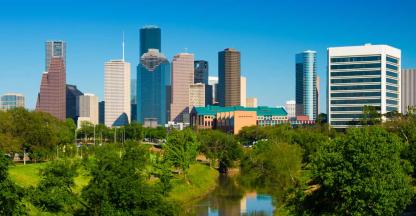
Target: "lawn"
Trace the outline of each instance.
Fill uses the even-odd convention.
[[[219,177],[218,171],[206,165],[200,164],[193,164],[190,168],[188,174],[188,178],[190,183],[188,184],[182,176],[178,176],[173,179],[172,182],[173,187],[170,193],[170,199],[184,204],[198,198],[200,198],[212,191],[216,187],[217,183],[218,175]]]

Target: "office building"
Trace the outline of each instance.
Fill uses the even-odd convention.
[[[246,101],[246,107],[250,108],[254,108],[258,107],[258,102],[257,98],[253,97],[254,98],[247,98]]]
[[[149,51],[149,49],[156,49],[160,52],[162,52],[161,47],[161,30],[159,27],[152,25],[148,25],[140,29],[140,57]]]
[[[217,90],[218,88],[218,77],[210,76],[209,75],[208,81],[208,85],[212,86],[212,104],[217,104],[218,102]]]
[[[169,61],[165,57],[165,56],[156,49],[150,49],[147,53],[143,54],[140,60],[140,63],[137,68],[137,116],[138,122],[144,125],[149,122],[147,125],[155,125],[153,124],[163,125],[167,123],[170,114],[171,88],[171,74]]]
[[[318,75],[316,78],[316,110],[315,114],[316,112],[316,117],[320,114],[321,110],[320,109],[320,101],[321,103],[320,96],[320,78]]]
[[[304,115],[309,117],[309,119],[315,120],[317,116],[317,98],[316,76],[317,78],[316,69],[316,52],[308,50],[298,54],[296,54],[296,115],[300,116]]]
[[[37,111],[47,112],[60,120],[65,120],[66,116],[66,58],[66,46],[65,42],[61,41],[49,41],[45,43],[45,51],[46,49],[45,58],[45,67],[46,71],[42,75],[40,89],[37,99],[36,108]]]
[[[405,114],[406,114],[409,107],[416,107],[416,69],[402,69],[401,74],[401,111]]]
[[[187,53],[181,53],[176,55],[175,55],[172,61],[172,87],[171,91],[172,95],[171,101],[170,120],[174,122],[189,122],[189,91],[190,85],[194,83],[194,55]]]
[[[288,114],[288,118],[290,119],[296,117],[296,101],[294,100],[290,100],[285,103],[285,109]]]
[[[201,83],[197,83],[195,84],[191,84],[189,90],[189,108],[191,111],[193,107],[204,107],[206,106],[205,101],[205,84]]]
[[[25,108],[25,98],[23,94],[15,93],[7,93],[3,95],[2,95],[0,99],[0,110],[8,110],[21,107],[21,108]]]
[[[99,124],[105,124],[105,101],[100,101],[98,107],[99,105]]]
[[[240,105],[244,107],[246,107],[247,94],[246,89],[247,91],[247,82],[246,77],[241,76],[240,81],[240,87],[241,85],[240,90],[241,88],[240,95],[241,95],[240,98],[241,103]]]
[[[191,114],[191,125],[197,129],[220,129],[229,133],[237,134],[243,127],[250,126],[273,126],[286,123],[288,122],[287,113],[283,108],[276,108],[260,106],[256,108],[248,108],[240,106],[227,107],[211,106],[204,107],[193,107]]]
[[[129,124],[130,120],[131,111],[130,86],[130,63],[126,62],[123,60],[111,60],[106,62],[104,68],[104,90],[105,112],[105,125],[108,127],[121,126]]]
[[[209,69],[208,62],[204,60],[198,60],[194,61],[194,83],[201,83],[205,85],[205,104],[208,105],[212,105],[213,103],[213,86],[209,84]]]
[[[77,90],[77,86],[68,84],[66,86],[66,118],[70,118],[75,122],[73,123],[77,123],[78,114],[79,112],[78,108],[77,99],[79,96],[83,95],[83,91],[82,93],[78,88]]]
[[[82,119],[82,121],[87,121],[91,123],[96,125],[99,124],[99,112],[98,97],[92,94],[90,94],[86,93],[86,94],[79,96],[77,100],[78,108],[78,115],[79,119]],[[80,124],[77,125],[80,126]]]
[[[218,89],[218,101],[220,106],[241,106],[241,82],[240,78],[241,74],[240,67],[240,52],[232,48],[228,48],[223,51],[219,52],[218,57],[218,72],[219,78]]]
[[[45,43],[45,55],[46,53],[45,62],[45,71],[49,71],[50,64],[53,57],[61,57],[63,60],[63,64],[66,65],[66,43],[63,41],[48,41],[46,42]]]
[[[367,44],[363,46],[338,47],[328,48],[328,88],[327,101],[328,107],[327,111],[328,117],[328,123],[335,128],[345,128],[354,125],[360,125],[360,119],[363,117],[362,112],[364,106],[371,106],[376,108],[381,115],[391,111],[396,111],[401,112],[400,83],[401,59],[401,50],[387,45],[375,45]]]
[[[131,82],[131,89],[130,93],[131,97],[131,122],[137,122],[137,79],[132,79]]]

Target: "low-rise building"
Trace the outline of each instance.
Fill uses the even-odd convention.
[[[253,108],[251,107],[234,106],[230,107],[208,106],[206,107],[194,107],[191,113],[191,126],[197,129],[220,129],[227,132],[237,134],[243,127],[250,126],[272,126],[285,123],[288,123],[287,113],[284,108],[277,108],[261,106]]]

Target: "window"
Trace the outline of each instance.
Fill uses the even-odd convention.
[[[397,105],[398,103],[398,101],[392,100],[387,99],[386,102],[388,104],[393,105]]]
[[[331,76],[353,76],[370,75],[381,75],[381,71],[354,71],[352,72],[331,72]]]
[[[395,72],[388,71],[387,70],[386,75],[389,76],[397,78],[398,76],[399,75]]]
[[[397,64],[398,64],[398,59],[387,56],[386,59],[387,62],[391,62]]]
[[[359,121],[331,121],[331,125],[359,125]]]
[[[388,83],[397,84],[398,82],[398,81],[393,79],[387,78],[386,79],[387,84]]]
[[[387,87],[386,85],[387,90],[397,91],[399,89],[396,87],[387,85]]]
[[[363,107],[361,106],[359,107],[331,107],[331,111],[362,111],[363,109]],[[379,111],[380,111],[380,107],[378,106],[376,106],[375,109]]]
[[[377,96],[381,96],[381,92],[355,92],[353,93],[331,93],[331,97],[366,97]]]
[[[356,64],[340,65],[331,65],[331,69],[348,69],[365,68],[380,68],[381,66],[381,64],[379,63],[375,63],[373,64]]]
[[[331,114],[331,118],[362,118],[363,115],[361,114]]]
[[[331,100],[331,104],[364,104],[379,103],[381,102],[380,99],[361,99],[359,100]]]
[[[399,67],[389,64],[388,64],[385,66],[389,69],[396,70],[397,72],[398,68]]]
[[[393,107],[387,106],[386,108],[387,112],[396,111],[397,111],[399,110],[395,107]]]
[[[394,98],[397,99],[398,98],[398,94],[392,93],[387,92],[386,95],[388,97]]]
[[[331,62],[349,62],[366,61],[377,61],[381,60],[381,56],[366,56],[364,57],[339,57],[331,58]]]
[[[331,90],[356,90],[373,89],[381,89],[381,85],[357,85],[355,86],[331,86]]]
[[[332,78],[331,83],[348,83],[365,82],[381,82],[381,78],[356,78],[352,79],[333,79]]]

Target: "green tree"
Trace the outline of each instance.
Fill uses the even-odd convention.
[[[10,179],[8,175],[8,167],[10,164],[10,159],[0,150],[0,215],[12,215],[10,216],[26,215],[24,206],[21,201],[22,201],[23,194],[22,189],[15,185]]]
[[[316,184],[313,190],[304,197],[298,210],[303,214],[322,215],[398,215],[410,202],[414,194],[409,175],[411,168],[410,164],[406,161],[401,160],[400,154],[404,146],[396,136],[387,132],[383,129],[376,127],[367,127],[359,129],[355,128],[348,131],[346,136],[340,137],[322,147],[313,162],[313,178],[312,182]]]
[[[360,118],[360,123],[363,125],[376,125],[381,123],[381,114],[380,114],[375,106],[364,106],[363,109],[363,116],[361,120]]]
[[[171,163],[174,166],[182,171],[187,180],[187,172],[189,168],[190,164],[195,162],[198,151],[199,144],[196,137],[195,133],[189,129],[184,130],[180,131],[173,130],[168,136],[167,143],[163,146],[164,154],[165,159]]]
[[[125,131],[125,135],[127,140],[131,140],[140,141],[143,139],[143,128],[140,124],[136,123],[132,123],[128,125],[127,125],[124,127]]]

